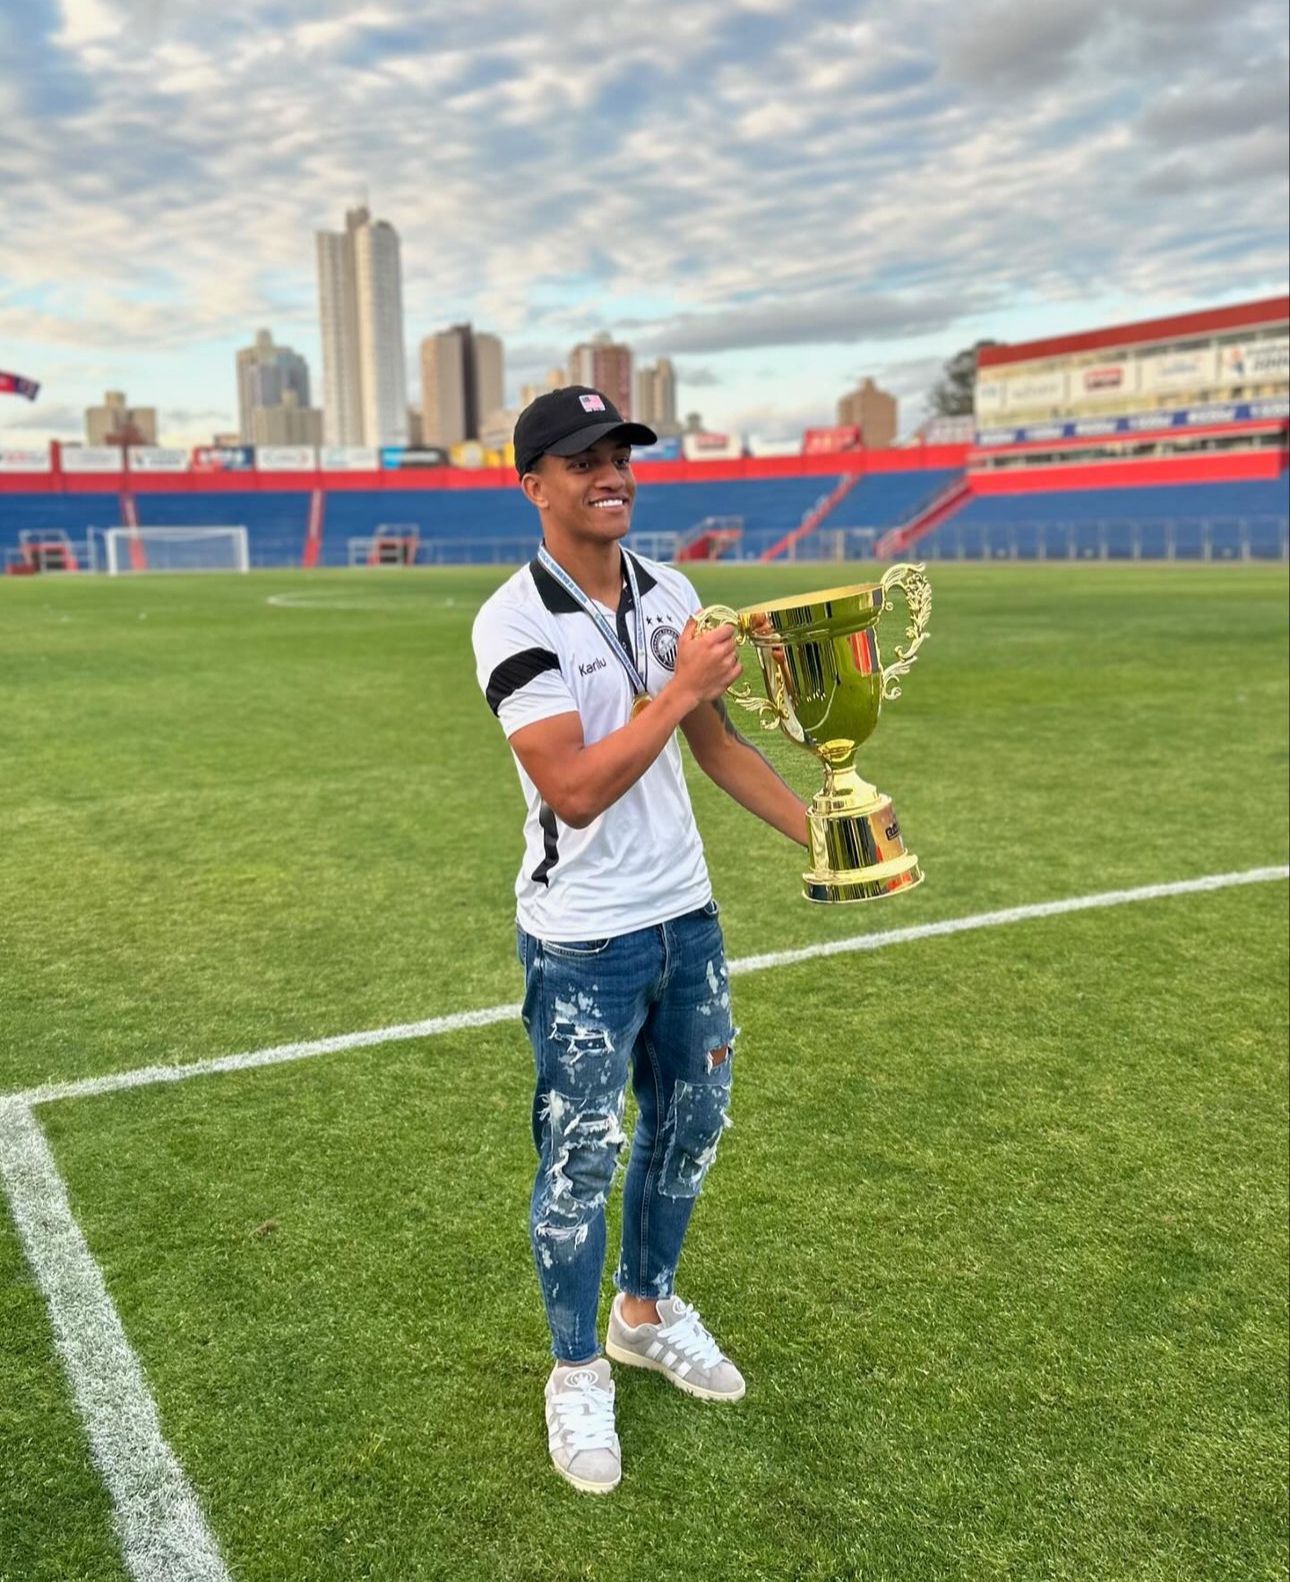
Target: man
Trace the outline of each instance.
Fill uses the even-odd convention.
[[[472,630],[479,682],[513,749],[527,805],[524,860],[516,883],[519,955],[525,971],[524,1021],[537,1063],[531,1127],[540,1162],[529,1209],[531,1242],[556,1362],[545,1389],[549,1447],[556,1470],[580,1491],[609,1492],[622,1476],[610,1366],[598,1343],[597,1314],[605,1251],[605,1205],[625,1136],[622,1124],[629,1074],[639,1109],[624,1189],[622,1242],[605,1350],[615,1361],[660,1372],[681,1389],[704,1400],[738,1401],[745,1381],[673,1285],[686,1227],[728,1115],[734,1035],[721,930],[674,734],[681,727],[701,768],[742,805],[805,846],[806,805],[729,723],[721,696],[741,670],[731,627],[695,634],[696,593],[679,571],[621,550],[636,496],[630,446],[655,442],[652,430],[623,420],[603,393],[576,385],[547,393],[523,410],[514,433],[520,487],[540,515],[544,541],[537,558],[510,578],[482,607]]]

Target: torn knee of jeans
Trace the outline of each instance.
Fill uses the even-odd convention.
[[[552,1023],[548,1037],[562,1066],[570,1072],[585,1060],[605,1060],[616,1052],[610,1030],[604,1025],[603,1014],[592,996],[583,991],[576,991],[571,999],[556,996]]]
[[[543,1195],[548,1211],[559,1218],[582,1219],[605,1205],[622,1148],[628,1139],[622,1125],[626,1091],[621,1092],[609,1107],[594,1097],[573,1097],[551,1088],[545,1096],[538,1115],[548,1130],[550,1163],[545,1174]]]
[[[675,1198],[695,1197],[716,1156],[717,1146],[722,1133],[732,1124],[728,1114],[730,1088],[727,1082],[697,1083],[677,1081],[664,1127],[667,1144],[659,1180],[659,1190],[663,1195]]]
[[[738,1036],[739,1029],[733,1028],[727,1041],[722,1044],[708,1050],[705,1055],[706,1069],[709,1074],[716,1068],[725,1064],[733,1050],[735,1040]]]

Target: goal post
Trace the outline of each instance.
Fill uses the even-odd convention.
[[[238,525],[216,525],[189,527],[159,525],[144,527],[119,527],[106,530],[104,534],[105,570],[111,576],[149,572],[249,571],[249,539],[246,527]]]

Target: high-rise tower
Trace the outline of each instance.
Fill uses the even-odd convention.
[[[589,342],[574,347],[569,357],[569,383],[593,387],[608,396],[624,419],[633,418],[633,354],[628,346],[614,343],[608,333],[600,332]]]
[[[372,221],[366,206],[347,211],[344,233],[319,232],[316,236],[324,371],[324,436],[327,444],[372,446],[407,443],[407,405],[399,240],[396,230],[386,221]]]
[[[310,407],[310,387],[308,367],[304,358],[290,348],[275,344],[270,330],[257,330],[253,345],[239,350],[236,355],[240,432],[243,443],[254,443],[254,410],[282,406],[290,393],[298,410]]]
[[[485,332],[476,332],[468,322],[424,338],[420,348],[422,392],[423,435],[425,444],[446,447],[471,439],[479,440],[486,424],[504,406],[503,347],[498,337]]]

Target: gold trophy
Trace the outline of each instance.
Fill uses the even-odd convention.
[[[924,877],[916,855],[906,850],[890,799],[860,777],[855,766],[856,750],[875,730],[883,702],[901,696],[897,678],[908,672],[926,636],[932,594],[921,565],[899,564],[888,569],[879,582],[803,594],[739,610],[719,605],[708,606],[696,616],[697,632],[733,624],[739,641],[752,643],[760,663],[767,696],[758,698],[746,684],[729,689],[734,702],[759,715],[764,729],[781,729],[790,739],[816,754],[824,766],[824,785],[809,807],[810,869],[803,875],[805,899],[825,903],[843,903],[881,897],[912,888]],[[883,667],[878,654],[877,625],[893,588],[903,593],[910,613],[903,646],[895,646],[893,662]]]

